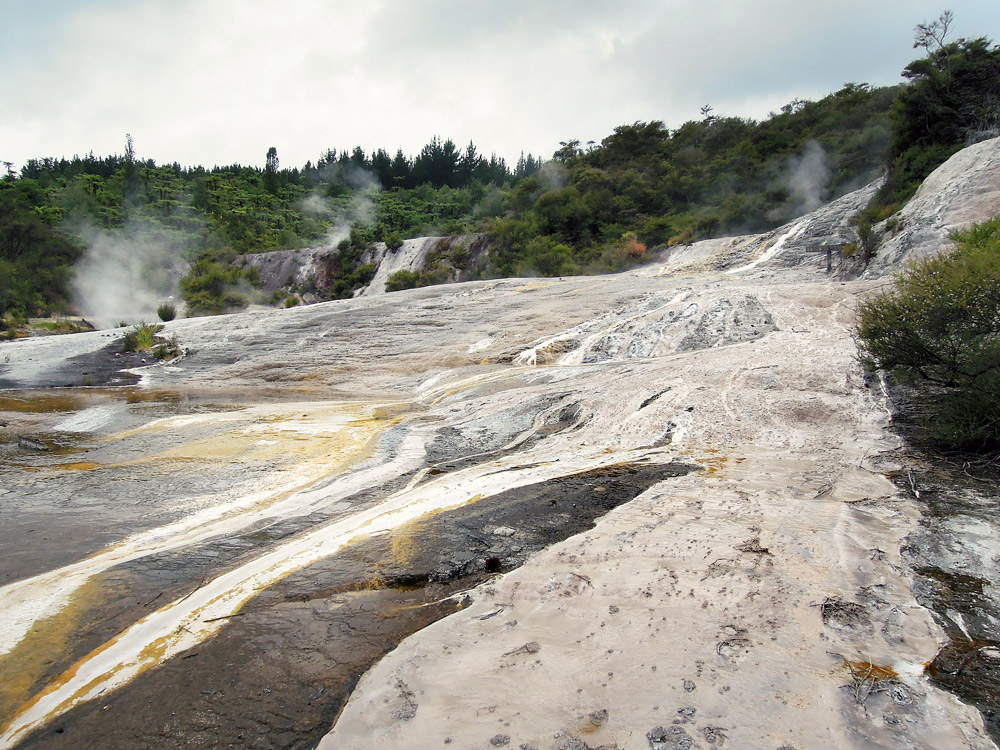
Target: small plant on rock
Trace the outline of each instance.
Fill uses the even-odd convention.
[[[129,352],[151,354],[158,359],[163,360],[173,359],[181,354],[181,350],[175,338],[168,340],[156,335],[163,329],[162,325],[141,322],[126,332],[122,340],[124,352]]]
[[[176,316],[176,306],[171,302],[163,302],[157,309],[157,313],[160,320],[164,322],[168,322],[174,320]]]
[[[138,353],[147,352],[151,350],[155,343],[156,335],[163,327],[156,324],[148,324],[144,322],[140,322],[127,331],[122,340],[124,352],[133,352]]]
[[[399,232],[389,232],[385,238],[385,244],[389,250],[395,252],[403,245],[403,240]]]

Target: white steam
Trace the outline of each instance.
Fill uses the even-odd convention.
[[[818,142],[809,140],[801,156],[790,157],[787,170],[787,185],[791,194],[791,199],[794,215],[799,216],[817,209],[826,202],[827,190],[832,174],[826,152]]]
[[[566,167],[560,162],[551,160],[544,163],[538,174],[543,189],[547,191],[554,190],[558,190],[566,186],[569,181],[569,176]]]
[[[373,197],[381,191],[377,177],[370,172],[354,165],[344,167],[338,164],[331,164],[324,168],[321,173],[324,179],[331,183],[339,181],[350,189],[350,197],[346,201],[328,198],[320,192],[313,192],[302,200],[299,207],[304,214],[330,222],[330,228],[324,241],[325,246],[333,247],[349,237],[351,226],[372,226],[376,220],[376,206]]]
[[[159,304],[176,294],[178,281],[186,273],[188,265],[183,256],[188,238],[140,223],[132,223],[114,233],[93,229],[83,231],[89,245],[84,257],[76,264],[71,282],[74,304],[89,321],[99,327],[111,327],[121,322],[155,321]]]

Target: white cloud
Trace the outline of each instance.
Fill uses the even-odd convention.
[[[28,157],[122,152],[125,132],[133,133],[139,155],[187,164],[262,163],[268,146],[276,146],[286,167],[314,160],[325,148],[401,148],[412,155],[436,133],[515,160],[522,149],[547,157],[564,139],[600,140],[621,123],[658,118],[675,127],[710,102],[718,114],[760,117],[793,99],[822,97],[848,81],[895,82],[902,67],[918,54],[911,48],[913,26],[940,13],[939,0],[848,0],[820,5],[789,0],[575,0],[338,0],[287,0],[280,4],[258,0],[33,0],[6,0],[0,22],[23,30],[12,47],[0,55],[0,158],[21,164]],[[993,0],[951,2],[956,18],[955,35],[997,37],[1000,25]]]

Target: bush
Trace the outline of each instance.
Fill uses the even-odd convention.
[[[394,252],[400,248],[403,244],[403,240],[399,232],[390,232],[385,237],[385,243],[388,249]]]
[[[176,308],[174,304],[169,302],[164,302],[157,307],[157,315],[162,322],[168,322],[174,320],[176,316]]]
[[[943,447],[958,449],[980,449],[1000,445],[1000,217],[954,235],[956,250],[914,263],[894,281],[893,289],[859,304],[856,334],[863,363],[868,370],[887,370],[912,391],[918,421],[927,437]]]
[[[192,264],[186,276],[182,278],[180,284],[189,314],[207,313],[212,314],[221,313],[246,307],[251,301],[248,295],[242,290],[247,288],[248,283],[259,282],[259,271],[255,266],[243,270],[221,261],[205,257]]]
[[[176,339],[167,340],[157,335],[163,329],[162,325],[140,322],[127,331],[122,339],[123,352],[150,353],[156,358],[162,360],[170,360],[180,355],[181,351]]]
[[[873,218],[873,223],[885,218],[914,194],[926,176],[956,152],[970,143],[1000,134],[1000,116],[996,103],[1000,95],[1000,46],[994,46],[988,38],[939,43],[936,49],[929,49],[927,57],[911,62],[901,74],[911,82],[900,93],[891,110],[891,140],[885,157],[889,168],[886,181],[872,200],[871,209],[884,209],[882,216]]]
[[[385,288],[387,292],[399,291],[416,287],[419,280],[419,274],[404,269],[395,272],[387,279]]]
[[[162,326],[140,322],[131,328],[122,338],[123,348],[123,352],[143,352],[150,351],[156,343],[156,335],[162,328]]]

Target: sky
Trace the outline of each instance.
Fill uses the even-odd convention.
[[[1000,41],[1000,0],[826,0],[343,0],[0,0],[0,160],[20,168],[29,157],[124,154],[126,132],[132,135],[137,156],[186,165],[263,165],[268,148],[276,146],[282,167],[301,166],[329,149],[380,148],[414,155],[435,135],[464,147],[471,139],[481,154],[497,153],[512,165],[522,152],[549,158],[563,141],[599,142],[619,125],[657,119],[674,129],[710,105],[714,114],[761,119],[795,99],[816,100],[852,81],[884,86],[900,82],[902,68],[923,53],[913,48],[913,28],[951,8],[955,19],[949,38],[986,36]]]

